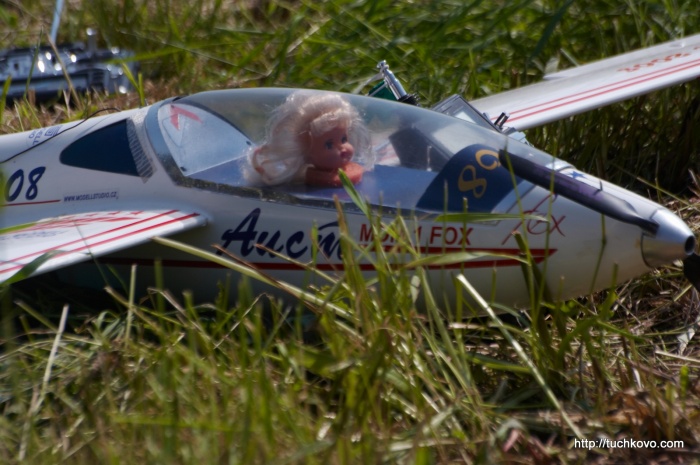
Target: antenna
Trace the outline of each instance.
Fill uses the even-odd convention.
[[[50,38],[53,44],[57,43],[56,42],[57,34],[60,22],[60,17],[62,12],[64,0],[57,0],[56,5],[54,10],[54,14],[53,21],[50,34]]]
[[[379,76],[381,76],[386,84],[393,94],[396,100],[400,102],[418,106],[418,102],[417,97],[413,94],[408,94],[388,66],[388,65],[384,59],[378,63],[377,67],[380,71]]]

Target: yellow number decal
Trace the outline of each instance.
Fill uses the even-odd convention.
[[[462,171],[458,179],[458,187],[461,192],[472,191],[475,198],[481,198],[485,192],[487,184],[486,179],[476,177],[476,168],[471,165],[467,165]],[[465,179],[465,172],[471,172],[471,179]]]
[[[458,179],[458,187],[461,192],[473,191],[474,198],[481,198],[485,193],[487,186],[487,180],[484,178],[478,178],[476,166],[471,165],[466,165],[463,169]],[[482,149],[476,152],[475,157],[477,164],[483,169],[491,171],[501,166],[498,153],[489,149]],[[465,180],[465,175],[468,171],[469,178]]]
[[[498,153],[492,150],[488,149],[482,149],[477,152],[475,156],[477,163],[483,168],[487,170],[493,170],[501,165],[499,159]],[[494,157],[490,164],[486,164],[484,160],[485,157]]]

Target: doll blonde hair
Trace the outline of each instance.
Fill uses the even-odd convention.
[[[340,94],[316,91],[296,91],[288,96],[284,103],[276,108],[268,122],[265,143],[253,150],[250,159],[252,166],[265,185],[278,185],[302,177],[308,164],[306,160],[309,140],[341,125],[346,128],[349,142],[355,150],[353,161],[362,165],[366,171],[372,168],[374,161],[369,132],[357,110]]]

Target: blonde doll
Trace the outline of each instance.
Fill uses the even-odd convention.
[[[250,158],[252,167],[265,185],[276,185],[288,182],[303,182],[311,186],[337,187],[341,185],[338,172],[341,168],[354,184],[360,182],[364,169],[371,169],[374,162],[369,133],[356,109],[341,95],[327,92],[309,91],[296,91],[287,97],[284,103],[275,109],[268,123],[266,142],[252,151]]]

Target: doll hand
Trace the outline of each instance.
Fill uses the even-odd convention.
[[[362,166],[356,163],[350,162],[343,168],[342,168],[350,180],[354,185],[359,183],[362,179],[363,174],[364,170]]]

